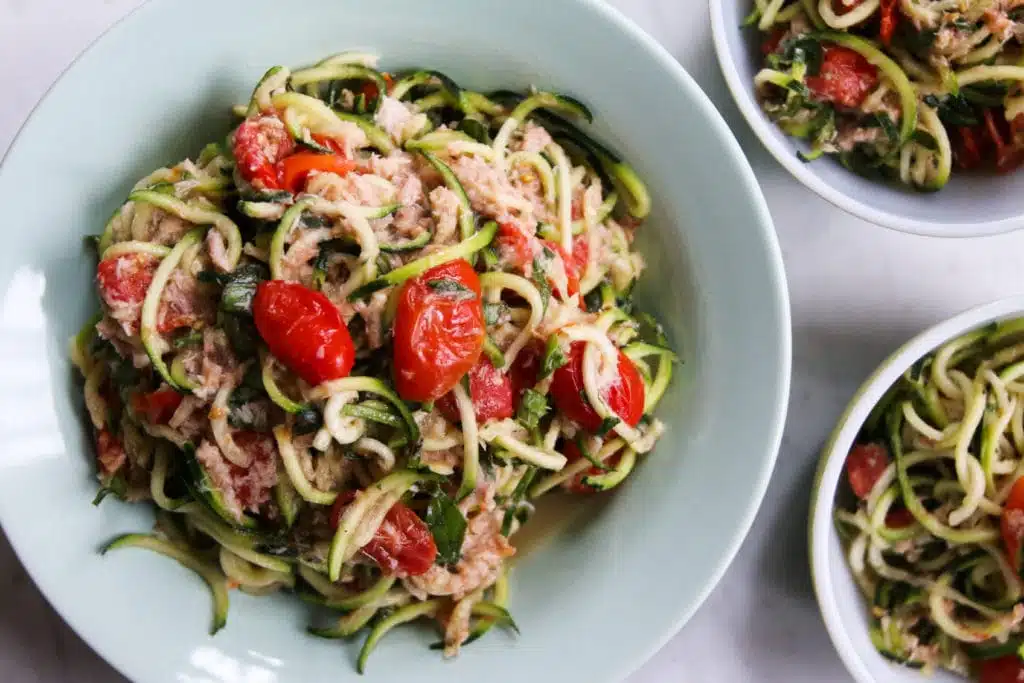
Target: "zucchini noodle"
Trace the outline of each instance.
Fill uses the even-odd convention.
[[[363,638],[357,669],[390,628],[417,619],[434,620],[445,636],[434,648],[450,657],[497,626],[519,632],[510,612],[508,570],[518,532],[548,496],[610,491],[625,481],[665,430],[653,413],[669,388],[677,358],[657,321],[641,311],[631,294],[645,266],[631,244],[651,210],[652,197],[632,167],[584,129],[594,114],[571,96],[536,90],[473,93],[436,70],[384,73],[372,54],[345,51],[294,71],[278,65],[265,72],[223,136],[193,158],[157,169],[134,184],[95,239],[100,310],[69,343],[95,445],[99,491],[95,501],[151,502],[158,514],[154,534],[117,538],[108,548],[143,547],[175,559],[207,581],[214,598],[214,631],[225,624],[229,589],[260,596],[283,591],[336,614],[331,623],[310,625],[309,634],[324,638]],[[1024,370],[1009,380],[987,378],[1000,413],[984,427],[1024,431],[1014,386]],[[1015,463],[1004,455],[1010,438],[985,441],[990,457],[978,480],[999,486]],[[760,0],[760,18],[777,26],[796,19],[806,4]],[[997,581],[1000,567],[989,561],[976,569],[980,581]],[[946,495],[959,503],[961,488]]]

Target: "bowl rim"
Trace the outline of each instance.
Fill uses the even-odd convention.
[[[782,251],[768,205],[750,162],[728,124],[710,98],[693,77],[664,46],[622,12],[604,0],[573,0],[584,11],[591,11],[604,16],[620,30],[640,43],[651,60],[675,76],[675,85],[688,93],[693,103],[717,134],[736,167],[745,195],[751,203],[758,228],[752,236],[761,241],[771,278],[771,296],[779,314],[776,342],[776,394],[773,398],[774,411],[770,416],[771,429],[765,441],[764,457],[760,461],[755,484],[751,491],[739,523],[722,549],[720,559],[701,587],[675,614],[670,625],[644,648],[638,648],[633,658],[623,658],[609,680],[628,677],[648,661],[672,639],[704,603],[721,581],[749,534],[768,489],[782,443],[787,418],[792,372],[792,323],[787,281]],[[41,108],[70,73],[112,33],[127,29],[133,19],[160,1],[144,0],[98,34],[77,53],[58,74],[31,108],[0,158],[0,176],[15,147],[24,143],[23,135]],[[111,667],[128,678],[135,674],[106,642],[79,620],[70,620],[68,612],[50,588],[39,583],[29,565],[22,560],[28,553],[7,535],[14,554],[30,579],[62,621]],[[5,526],[0,518],[0,530]]]
[[[728,32],[741,29],[725,25],[724,4],[740,0],[709,0],[713,42],[718,63],[732,97],[746,121],[767,151],[798,181],[834,206],[850,214],[879,226],[899,232],[933,237],[962,238],[991,236],[1010,232],[1024,228],[1024,213],[1016,217],[970,222],[942,223],[903,216],[875,208],[854,198],[824,181],[804,162],[797,157],[794,145],[778,138],[776,127],[765,115],[750,93],[750,84],[743,80],[736,66],[736,61],[728,43]]]
[[[808,527],[808,538],[811,576],[817,603],[830,638],[846,668],[858,683],[878,683],[864,664],[862,656],[844,628],[835,594],[832,575],[830,571],[831,542],[836,533],[832,518],[834,493],[842,473],[848,451],[868,415],[888,388],[918,359],[956,337],[995,321],[1024,315],[1024,294],[974,306],[922,331],[899,347],[883,361],[861,385],[848,403],[820,454],[812,486]]]

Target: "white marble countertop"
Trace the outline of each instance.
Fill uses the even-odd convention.
[[[698,0],[616,0],[616,4],[669,49],[696,78],[720,108],[747,152],[766,194],[781,240],[789,280],[794,326],[794,373],[788,423],[776,471],[760,514],[744,546],[722,582],[687,626],[628,682],[659,683],[663,681],[789,683],[849,681],[825,633],[811,589],[805,539],[809,489],[818,450],[854,389],[892,349],[922,328],[967,307],[1024,290],[1019,261],[1006,255],[1024,252],[1024,233],[987,239],[949,241],[908,236],[878,228],[841,213],[792,180],[757,142],[733,105],[715,62],[706,11]],[[76,55],[112,23],[138,5],[140,0],[0,0],[0,150],[5,149],[38,99]],[[7,683],[108,683],[124,680],[84,644],[45,603],[0,533],[0,584],[6,587],[0,602],[0,681]],[[695,16],[690,6],[702,7]]]

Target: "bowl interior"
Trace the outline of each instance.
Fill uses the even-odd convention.
[[[455,664],[424,647],[437,637],[417,629],[398,630],[381,645],[368,670],[378,680],[448,681],[452,675],[500,681],[545,680],[557,669],[560,680],[603,681],[621,678],[668,638],[699,605],[732,558],[761,499],[779,443],[787,400],[790,354],[788,307],[780,256],[766,207],[740,149],[706,98],[665,51],[602,4],[579,0],[551,4],[328,0],[252,0],[244,5],[185,0],[149,2],[86,53],[38,108],[0,168],[0,199],[7,207],[7,247],[0,252],[0,415],[4,421],[0,519],[20,557],[51,602],[99,653],[139,683],[178,680],[314,681],[349,675],[356,646],[306,637],[309,610],[290,596],[255,598],[233,593],[228,628],[208,638],[209,597],[197,580],[165,558],[127,551],[100,558],[96,548],[118,533],[148,530],[153,517],[147,508],[110,502],[91,508],[95,485],[78,389],[65,353],[66,341],[97,307],[90,283],[93,262],[81,239],[98,231],[138,177],[226,135],[229,105],[246,100],[256,79],[272,64],[304,65],[339,50],[361,48],[379,52],[387,69],[421,66],[439,69],[472,88],[546,86],[571,93],[593,106],[599,137],[624,154],[649,184],[656,207],[638,242],[651,267],[638,292],[642,305],[659,317],[685,360],[659,414],[671,427],[662,443],[618,493],[572,506],[584,513],[550,529],[542,550],[526,552],[513,576],[512,610],[523,632],[517,640],[498,632],[467,648]],[[157,638],[140,624],[159,624]]]
[[[972,330],[998,320],[1019,317],[1024,309],[1024,297],[1019,296],[972,309],[931,328],[912,339],[886,359],[858,391],[851,401],[822,453],[813,490],[810,517],[810,549],[813,579],[817,598],[829,634],[846,666],[859,683],[921,683],[921,672],[895,665],[881,656],[870,642],[868,606],[850,571],[841,541],[833,523],[833,511],[844,474],[846,456],[869,413],[890,386],[916,361],[948,341]],[[929,679],[944,683],[964,680],[946,672],[937,672]]]
[[[808,150],[803,142],[787,136],[763,114],[757,102],[753,85],[754,77],[761,67],[760,34],[755,27],[740,28],[753,5],[752,0],[710,0],[716,51],[729,87],[741,111],[770,153],[800,181],[833,204],[866,220],[897,230],[922,234],[953,237],[992,234],[1020,228],[1024,223],[1019,201],[1015,199],[1024,189],[1024,174],[998,175],[994,173],[954,173],[949,183],[938,193],[919,192],[896,185],[868,180],[846,170],[837,161],[825,158],[811,163],[803,163],[797,156],[798,149]]]

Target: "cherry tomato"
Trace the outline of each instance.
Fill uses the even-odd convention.
[[[996,169],[1000,173],[1008,173],[1017,169],[1024,161],[1024,146],[1015,143],[1014,136],[1010,125],[1005,119],[1004,115],[991,109],[985,109],[984,114],[986,131],[990,140],[994,145]]]
[[[1018,683],[1024,679],[1024,661],[1016,654],[1012,654],[1001,657],[978,662],[979,683]]]
[[[893,507],[887,513],[885,519],[886,526],[893,529],[899,529],[908,527],[915,523],[915,519],[912,514],[908,509],[901,507]]]
[[[508,371],[511,382],[513,396],[515,407],[518,408],[519,402],[524,391],[535,386],[539,376],[544,352],[543,343],[536,341],[526,345],[517,355]]]
[[[258,331],[274,356],[293,372],[312,386],[326,381],[346,377],[354,364],[354,346],[348,330],[338,310],[326,296],[297,283],[274,280],[261,282],[258,286],[253,302],[253,316]]]
[[[112,475],[124,466],[127,459],[122,443],[118,438],[106,429],[102,429],[96,435],[97,459],[101,473],[105,475]]]
[[[374,560],[385,574],[399,577],[420,575],[425,573],[433,566],[437,553],[437,548],[433,537],[428,527],[409,507],[400,502],[392,506],[371,541],[361,548],[361,552]],[[355,497],[355,492],[349,491],[338,496],[332,509],[331,520],[332,528],[337,528],[344,509]]]
[[[149,393],[134,393],[131,397],[132,409],[136,415],[144,418],[150,425],[160,425],[168,423],[182,401],[183,395],[172,389],[165,387]]]
[[[244,120],[234,132],[233,151],[238,171],[243,178],[257,189],[281,189],[276,164],[294,150],[295,144],[282,122],[277,117],[266,115]]]
[[[117,308],[119,304],[141,304],[144,299],[160,261],[158,257],[139,252],[134,252],[104,259],[97,265],[97,282],[100,294],[104,301],[111,308]]]
[[[776,52],[781,44],[782,40],[786,33],[785,29],[779,27],[772,30],[762,43],[761,48],[762,55],[767,56]]]
[[[370,81],[366,81],[360,89],[360,93],[364,95],[368,103],[370,103],[377,99],[379,94],[377,85]],[[392,91],[394,83],[394,78],[387,72],[381,74],[386,84],[387,94]]]
[[[857,108],[878,84],[879,80],[878,69],[858,53],[848,48],[833,46],[824,47],[822,64],[818,75],[806,77],[806,85],[818,99],[829,101],[846,108]]]
[[[1024,539],[1024,476],[1016,480],[1005,503],[1001,518],[1001,533],[1005,549],[1009,560],[1016,571],[1020,572],[1022,568],[1021,563],[1021,550]]]
[[[469,392],[475,411],[477,421],[481,423],[491,420],[499,420],[512,417],[515,411],[514,407],[513,384],[510,375],[495,369],[488,357],[482,356],[469,372]],[[450,392],[438,399],[437,407],[450,422],[459,422],[460,417],[454,395]]]
[[[501,222],[495,241],[503,260],[516,268],[523,268],[526,264],[531,263],[534,257],[537,239],[527,235],[512,225]]]
[[[595,466],[593,466],[575,476],[565,484],[565,488],[572,493],[581,494],[586,494],[595,493],[595,490],[583,482],[584,478],[602,474],[603,470]],[[569,464],[579,460],[583,457],[577,445],[574,441],[563,441],[561,451],[566,457]],[[613,467],[617,465],[622,455],[618,453],[609,458],[603,463],[609,467]]]
[[[581,235],[575,238],[573,242],[573,250],[571,255],[567,254],[559,244],[552,241],[544,241],[545,245],[560,256],[564,264],[568,283],[567,285],[568,295],[572,296],[579,292],[579,284],[588,260],[589,243],[585,236]]]
[[[857,497],[862,499],[867,497],[874,485],[885,471],[889,463],[889,455],[885,446],[877,443],[856,444],[851,450],[846,461],[847,477],[852,490]]]
[[[559,411],[588,431],[595,432],[600,428],[602,420],[584,397],[583,360],[586,343],[579,341],[571,343],[568,362],[553,373],[550,393]],[[644,398],[644,387],[640,374],[631,360],[619,350],[618,374],[613,384],[606,388],[602,397],[608,406],[622,421],[631,426],[636,426],[643,414]]]
[[[328,172],[341,176],[345,175],[358,167],[355,162],[339,155],[333,154],[322,154],[314,152],[299,152],[285,158],[278,164],[280,181],[283,188],[295,193],[300,192],[305,186],[308,174],[313,171]]]
[[[479,277],[467,261],[460,259],[441,264],[406,282],[399,292],[394,324],[394,376],[396,389],[403,399],[413,401],[433,401],[449,392],[455,385],[477,362],[480,357],[485,336]]]
[[[881,40],[886,46],[890,45],[899,20],[898,4],[898,0],[881,0],[880,8],[881,12],[879,35]]]
[[[956,135],[953,153],[958,167],[965,170],[976,168],[981,165],[983,159],[978,131],[974,128],[964,126],[956,127]]]

